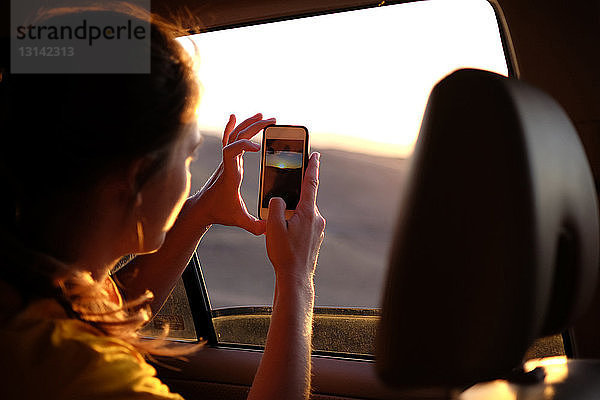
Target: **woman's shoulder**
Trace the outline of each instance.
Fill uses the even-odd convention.
[[[126,355],[138,362],[144,362],[143,357],[135,348],[125,341],[105,335],[103,332],[91,325],[80,320],[68,317],[61,305],[54,299],[43,299],[34,302],[0,328],[0,337],[13,338],[19,343],[32,347],[44,346],[45,350],[39,356],[47,355],[56,349],[60,349],[60,354],[68,354],[72,352],[78,354],[104,355],[113,353]],[[1,347],[9,345],[9,343],[0,342]],[[20,353],[19,345],[13,351]]]
[[[0,351],[3,355],[0,371],[0,398],[42,398],[97,399],[109,397],[116,399],[182,399],[177,395],[172,393],[155,375],[155,370],[132,345],[120,339],[107,336],[92,326],[76,319],[68,318],[58,303],[52,300],[41,300],[32,304],[21,313],[0,327]],[[9,390],[10,394],[3,394],[3,390]]]

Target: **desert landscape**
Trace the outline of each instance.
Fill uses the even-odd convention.
[[[327,221],[325,239],[321,248],[315,280],[317,306],[378,307],[391,238],[397,213],[399,197],[408,160],[374,156],[337,150],[313,148],[312,150],[321,152],[320,187],[317,201],[320,210]],[[204,236],[197,250],[213,308],[252,305],[272,305],[274,273],[266,255],[264,236],[257,237],[239,228],[214,225]],[[192,165],[192,191],[199,190],[219,163],[221,155],[219,138],[204,134],[204,143],[199,151],[198,158]],[[259,153],[246,153],[244,160],[245,177],[242,186],[242,194],[251,213],[257,215],[259,162]]]

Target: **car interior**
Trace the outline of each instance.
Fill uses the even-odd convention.
[[[329,156],[331,172],[323,171],[320,193],[328,226],[318,268],[323,284],[317,283],[317,304],[314,315],[311,399],[595,399],[600,392],[600,300],[599,290],[600,236],[598,198],[600,175],[600,54],[596,50],[600,36],[600,0],[569,2],[558,0],[418,0],[414,1],[330,0],[152,0],[151,10],[167,19],[180,22],[187,30],[180,42],[193,41],[207,72],[211,61],[210,46],[226,46],[229,34],[235,40],[263,29],[266,37],[277,35],[268,28],[298,23],[307,38],[316,32],[313,43],[301,36],[272,51],[276,56],[244,60],[244,48],[233,49],[240,56],[214,67],[216,76],[231,74],[251,79],[243,73],[245,63],[255,63],[277,82],[295,88],[318,80],[312,93],[316,106],[305,105],[307,120],[332,99],[329,92],[338,92],[341,98],[361,97],[356,109],[345,103],[337,119],[358,120],[361,104],[373,103],[394,121],[413,105],[418,112],[409,153],[373,157],[323,150],[325,171]],[[157,357],[152,361],[162,381],[186,399],[245,399],[260,361],[269,325],[272,271],[256,272],[251,265],[266,263],[249,250],[229,252],[222,242],[245,249],[258,246],[237,232],[213,227],[201,243],[166,304],[141,333],[148,337],[159,336],[166,324],[175,347],[204,341],[203,349],[184,358]],[[484,7],[492,17],[500,67],[467,58],[454,66],[436,69],[426,52],[457,52],[449,43],[433,48],[419,47],[419,33],[401,38],[382,30],[380,48],[376,37],[360,42],[367,29],[376,30],[378,16],[409,15],[411,8],[432,6],[431,25],[423,24],[423,30],[434,30],[439,40],[473,17],[454,22],[448,10],[466,4]],[[346,63],[375,56],[376,51],[396,57],[399,64],[372,61],[373,72],[362,65],[342,87],[322,83],[316,76],[326,70],[332,83],[339,67],[327,71],[337,58]],[[208,134],[193,177],[199,188],[216,163],[218,141]],[[266,68],[271,59],[299,53],[306,76],[276,76]],[[415,96],[401,99],[402,86],[392,86],[393,79],[415,80],[414,70],[435,69],[431,82]],[[351,86],[388,85],[393,94],[383,100]],[[352,30],[339,32],[334,17],[352,15]],[[256,180],[256,160],[248,153],[245,180]],[[320,40],[325,43],[320,65],[310,55]],[[215,264],[249,264],[248,269],[216,269]],[[348,210],[363,210],[355,225],[341,223],[351,218]],[[205,79],[206,105],[211,102],[212,81]],[[391,210],[370,219],[369,209],[378,207]],[[343,160],[352,160],[357,169],[345,173]],[[393,146],[368,142],[383,154]],[[342,189],[328,197],[326,190],[335,183]],[[375,271],[366,267],[374,258],[382,266]],[[256,196],[256,189],[244,187],[244,197]],[[363,170],[374,171],[357,185]],[[484,53],[488,41],[471,53]],[[349,59],[335,49],[345,45]],[[410,56],[404,43],[416,43]],[[2,13],[9,13],[9,2],[2,3]],[[359,199],[352,190],[369,193]],[[352,252],[362,246],[372,253]],[[443,30],[434,25],[446,20]],[[446,11],[432,7],[441,3]]]

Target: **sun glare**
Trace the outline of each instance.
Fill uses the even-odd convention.
[[[524,366],[524,370],[528,372],[531,371],[537,367],[543,367],[546,374],[545,383],[549,384],[563,382],[568,376],[568,361],[566,356],[555,356],[545,358],[528,360]]]
[[[430,91],[434,84],[450,72],[463,67],[481,68],[507,75],[507,68],[494,11],[486,0],[429,0],[332,14],[205,33],[190,37],[197,47],[201,60],[198,73],[204,89],[204,97],[198,111],[202,132],[219,135],[230,113],[236,113],[240,120],[261,111],[265,117],[276,117],[280,124],[304,125],[310,130],[313,147],[341,149],[388,156],[405,157],[411,154],[417,137],[424,108]],[[192,47],[188,40],[181,39],[183,46]]]

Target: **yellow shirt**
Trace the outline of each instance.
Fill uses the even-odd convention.
[[[155,369],[146,362],[143,357],[134,347],[122,340],[105,336],[93,327],[79,320],[68,318],[58,303],[52,300],[42,300],[34,303],[18,315],[0,326],[0,399],[26,399],[113,400],[158,400],[163,399],[182,400],[181,396],[173,393],[157,378]]]

